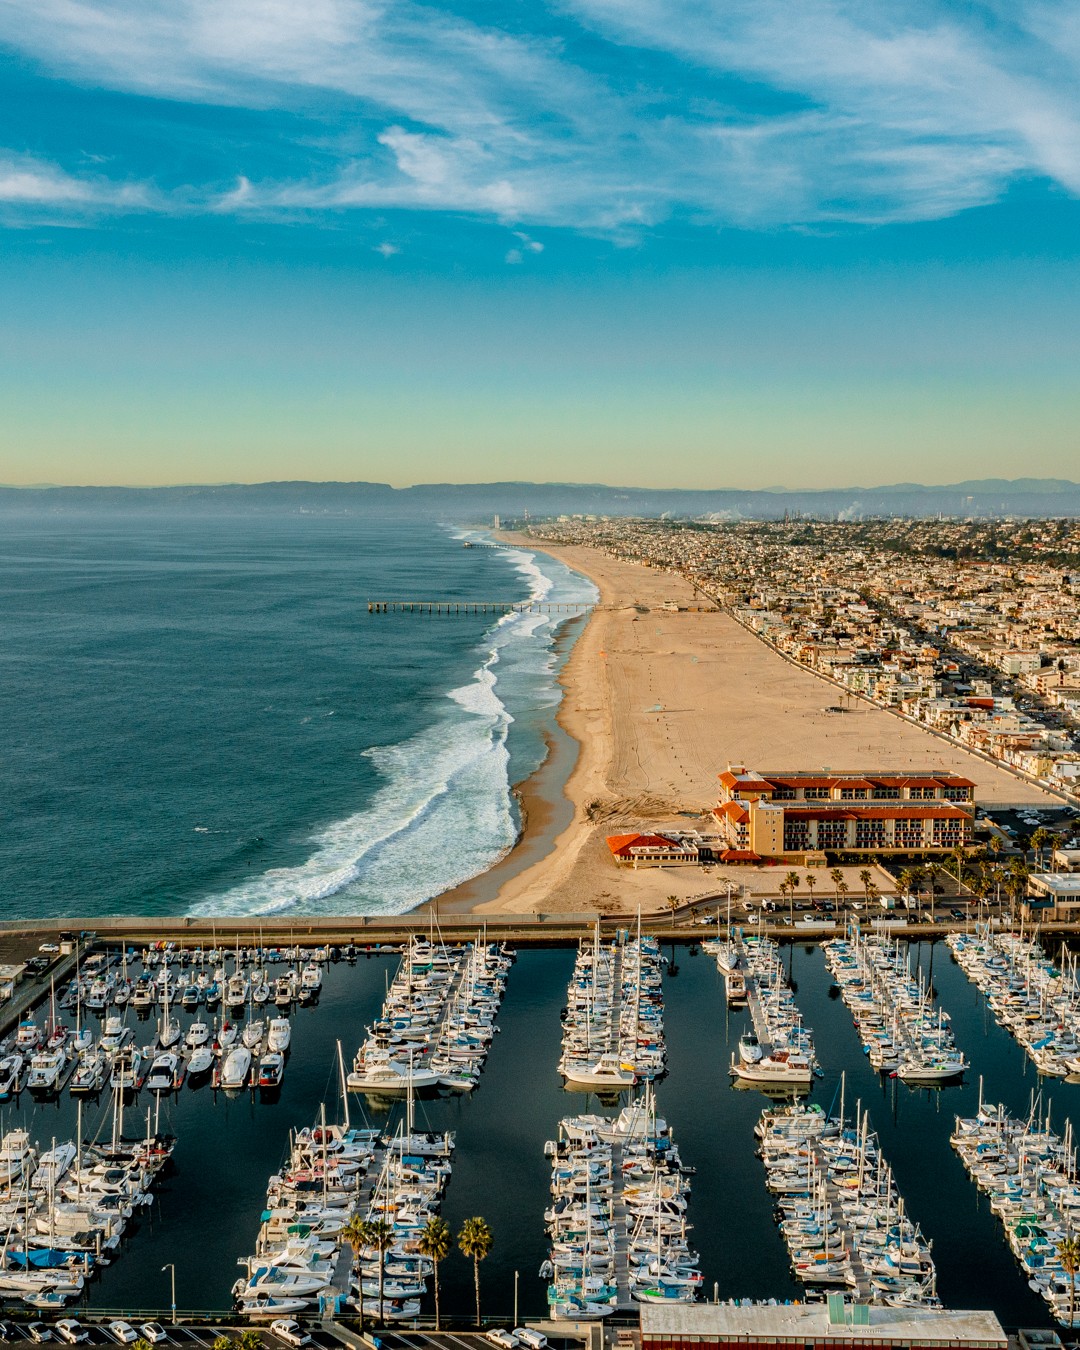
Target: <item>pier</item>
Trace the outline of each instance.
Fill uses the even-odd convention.
[[[569,601],[557,602],[538,600],[469,600],[453,599],[433,600],[368,600],[367,613],[372,614],[408,613],[449,616],[498,616],[514,613],[541,613],[551,615],[573,615],[584,614],[603,607],[587,601]]]

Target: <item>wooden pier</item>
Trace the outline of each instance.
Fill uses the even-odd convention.
[[[515,613],[540,613],[548,615],[576,615],[588,613],[602,607],[590,602],[557,602],[538,600],[465,600],[459,599],[419,600],[368,600],[366,611],[370,614],[405,613],[444,616],[499,616]]]

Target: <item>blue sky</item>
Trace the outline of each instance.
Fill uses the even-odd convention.
[[[831,484],[1038,474],[1077,476],[1077,258],[1080,229],[1080,9],[1065,3],[742,3],[586,0],[427,5],[334,0],[0,0],[0,482],[150,482],[297,477],[420,481],[517,477],[740,486]]]

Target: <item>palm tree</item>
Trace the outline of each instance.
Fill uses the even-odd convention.
[[[842,880],[837,883],[838,901],[838,909],[839,907],[839,897],[846,897],[850,889],[848,885],[845,881]]]
[[[362,1251],[369,1243],[368,1222],[360,1218],[359,1214],[354,1214],[341,1232],[341,1237],[352,1250],[354,1266],[359,1265]],[[364,1332],[364,1306],[363,1273],[362,1268],[358,1273],[358,1309],[360,1334]]]
[[[1075,1318],[1075,1276],[1080,1267],[1080,1239],[1070,1235],[1060,1241],[1057,1246],[1057,1252],[1062,1268],[1070,1278],[1069,1327],[1073,1326]]]
[[[671,926],[674,930],[675,924],[676,914],[682,902],[677,895],[670,895],[666,897],[665,904],[669,909],[671,916]]]
[[[1029,843],[1036,854],[1036,862],[1041,871],[1043,863],[1043,852],[1051,837],[1050,833],[1044,826],[1040,826],[1034,830]]]
[[[844,875],[841,869],[837,867],[831,870],[829,874],[831,880],[834,886],[834,901],[839,909],[840,887],[844,880]]]
[[[907,895],[911,894],[913,883],[913,873],[911,867],[905,867],[898,872],[897,881],[901,893]]]
[[[788,889],[789,911],[789,921],[793,927],[794,922],[794,896],[795,890],[800,886],[800,877],[795,871],[791,871],[787,875],[785,879]]]
[[[1059,832],[1051,836],[1049,842],[1051,850],[1051,871],[1057,871],[1056,852],[1061,849],[1065,841],[1065,836]]]
[[[432,1262],[435,1302],[436,1332],[441,1331],[440,1314],[440,1294],[439,1263],[449,1255],[452,1249],[452,1239],[449,1227],[443,1218],[436,1216],[429,1219],[421,1230],[418,1241],[418,1251]]]
[[[812,873],[807,872],[806,877],[806,884],[810,895],[811,907],[813,904],[813,891],[816,884],[817,884],[816,879]]]
[[[473,1261],[477,1328],[481,1328],[479,1264],[491,1253],[494,1241],[490,1227],[482,1217],[474,1217],[465,1220],[457,1239],[457,1245],[462,1254]]]
[[[869,869],[865,868],[858,873],[860,883],[863,885],[865,898],[869,903],[869,891],[872,884],[872,874]]]
[[[378,1315],[381,1322],[383,1319],[383,1304],[385,1261],[385,1254],[395,1241],[394,1229],[386,1219],[369,1220],[365,1226],[368,1238],[367,1246],[375,1248],[378,1254]],[[363,1274],[361,1270],[361,1284]]]

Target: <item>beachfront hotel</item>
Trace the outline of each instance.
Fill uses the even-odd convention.
[[[762,858],[831,853],[896,854],[948,852],[971,843],[975,808],[973,781],[947,771],[919,775],[866,772],[761,772],[731,763],[719,777],[721,792],[714,814],[720,833],[731,849]]]

